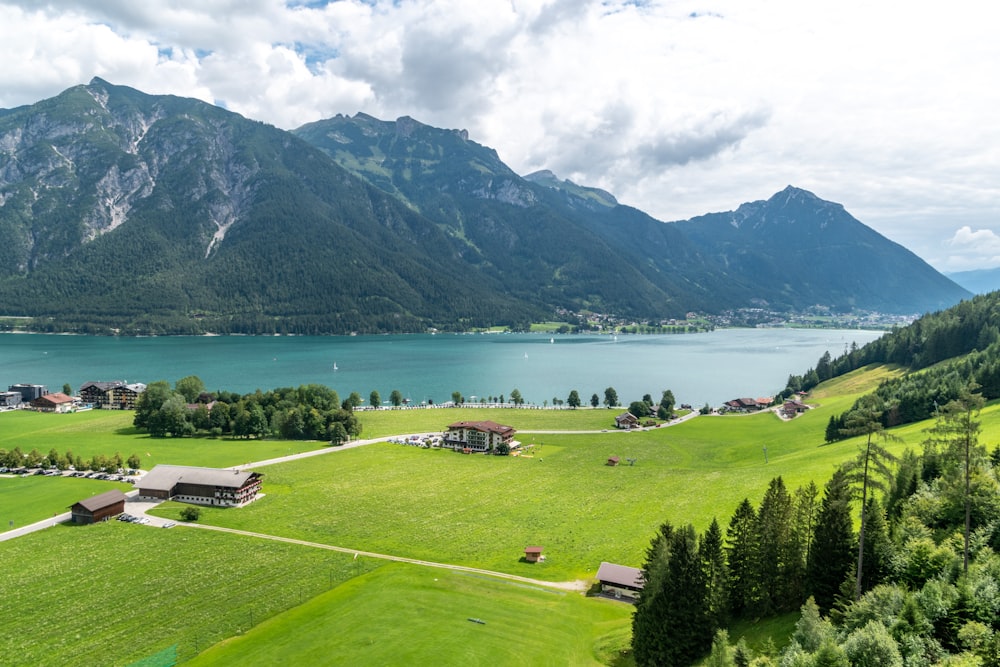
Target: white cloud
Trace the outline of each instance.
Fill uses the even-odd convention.
[[[953,236],[945,242],[947,255],[943,263],[945,270],[954,272],[980,268],[994,268],[1000,266],[1000,237],[992,229],[982,229],[974,230],[967,225],[956,229]]]
[[[987,229],[1000,213],[1000,93],[995,83],[1000,44],[993,33],[1000,9],[972,0],[956,0],[946,8],[926,3],[841,1],[749,0],[343,0],[325,3],[273,0],[63,0],[43,6],[34,0],[0,0],[0,107],[31,103],[96,76],[154,93],[170,93],[221,102],[236,112],[286,128],[336,114],[363,111],[389,120],[405,114],[437,126],[468,129],[473,139],[492,147],[519,173],[548,167],[564,178],[610,190],[621,200],[668,221],[735,207],[793,184],[844,204],[853,215],[940,267],[991,261],[973,245],[942,243],[955,228]]]

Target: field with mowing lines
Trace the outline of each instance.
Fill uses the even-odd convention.
[[[480,576],[395,563],[380,568],[267,621],[246,634],[218,644],[194,659],[189,665],[487,665],[495,667],[530,665],[608,665],[630,642],[631,605]]]
[[[126,664],[177,644],[180,658],[187,658],[215,643],[239,633],[380,564],[370,560],[358,564],[350,556],[329,551],[178,526],[169,530],[114,521],[88,526],[59,526],[0,544],[0,588],[3,592],[3,631],[0,635],[0,662],[10,666]]]

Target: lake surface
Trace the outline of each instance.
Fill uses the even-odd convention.
[[[783,388],[790,374],[801,374],[813,367],[826,350],[836,357],[855,341],[860,346],[879,337],[881,332],[857,330],[765,329],[727,329],[698,334],[658,335],[438,334],[332,337],[174,337],[128,338],[29,334],[0,335],[0,383],[4,388],[15,383],[45,384],[55,392],[68,382],[75,391],[86,381],[123,380],[130,382],[175,381],[190,374],[200,376],[209,390],[223,389],[242,393],[312,383],[329,385],[343,397],[356,390],[366,401],[371,391],[378,390],[384,402],[395,388],[414,402],[446,402],[456,390],[466,397],[508,396],[517,387],[526,401],[540,405],[555,398],[563,400],[576,388],[585,404],[595,392],[603,399],[605,387],[613,386],[624,405],[649,393],[656,401],[664,389],[672,390],[678,403],[719,405],[732,398],[773,395]]]

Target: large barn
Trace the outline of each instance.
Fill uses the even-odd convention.
[[[116,489],[96,495],[73,504],[70,509],[73,522],[79,524],[89,524],[108,519],[123,512],[126,498],[122,491]]]
[[[223,469],[170,465],[157,465],[137,483],[140,498],[147,499],[172,500],[197,504],[234,507],[242,506],[254,500],[261,489],[262,477],[260,473],[230,469]]]

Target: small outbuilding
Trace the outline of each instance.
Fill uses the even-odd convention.
[[[618,466],[620,462],[620,459],[617,455],[608,457],[606,465],[613,467]]]
[[[524,551],[526,561],[530,563],[535,563],[544,559],[543,553],[543,548],[540,546],[527,546]]]
[[[126,498],[122,491],[114,489],[80,501],[70,507],[73,522],[79,524],[89,524],[105,520],[123,513]]]
[[[44,395],[31,401],[30,404],[35,410],[46,412],[64,413],[72,411],[74,404],[74,399],[63,393],[58,392]]]
[[[597,575],[602,594],[619,599],[626,599],[634,602],[642,590],[644,585],[643,573],[641,569],[620,565],[602,562],[599,568]]]

